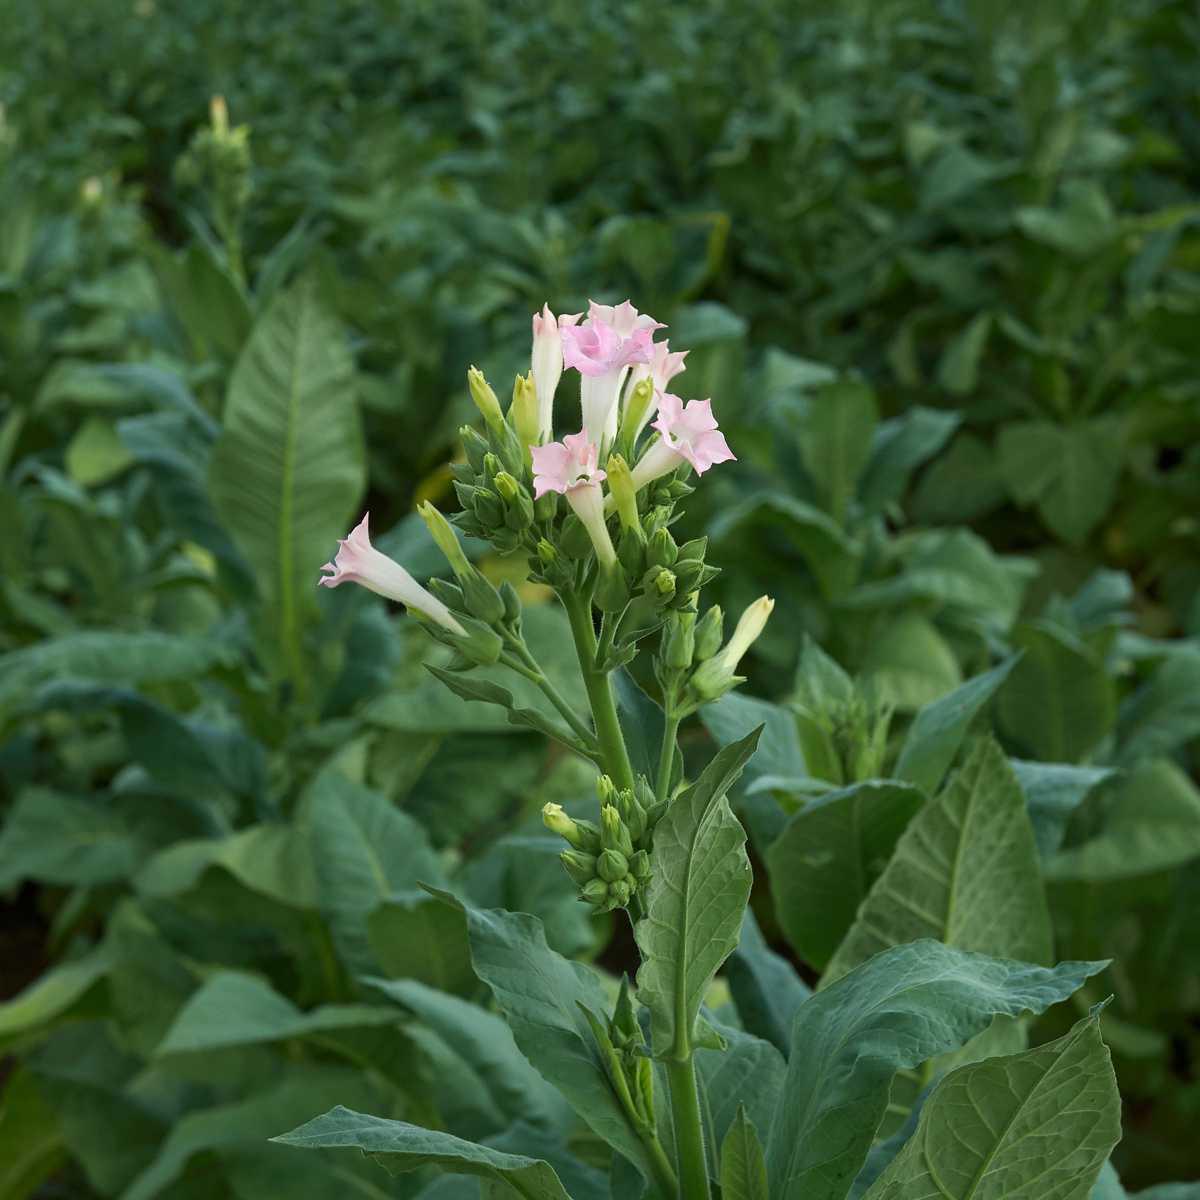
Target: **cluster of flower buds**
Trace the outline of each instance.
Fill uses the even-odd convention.
[[[566,871],[579,887],[581,898],[599,913],[626,906],[650,878],[650,848],[653,829],[666,808],[666,801],[656,803],[651,786],[639,775],[635,789],[618,789],[608,775],[598,779],[597,790],[600,801],[600,824],[572,818],[558,804],[547,804],[543,809],[543,821],[547,828],[563,837],[571,847],[560,855]]]

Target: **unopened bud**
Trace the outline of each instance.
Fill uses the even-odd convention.
[[[719,606],[714,605],[707,610],[697,623],[695,634],[695,661],[702,662],[712,657],[720,648],[723,638],[723,612]]]
[[[571,849],[561,852],[560,858],[567,873],[578,886],[583,887],[597,874],[597,857],[578,850]]]
[[[605,849],[599,856],[596,862],[596,874],[607,882],[612,883],[624,878],[629,873],[629,862],[625,855],[618,851]]]
[[[622,908],[628,904],[635,890],[635,882],[629,876],[608,885],[608,899],[610,904]]]
[[[676,588],[676,577],[672,571],[664,567],[652,567],[647,571],[643,581],[643,586],[648,595],[657,603],[664,604],[674,596]]]
[[[593,854],[598,853],[601,847],[601,837],[599,829],[588,821],[577,821],[566,814],[561,805],[549,803],[542,808],[543,823],[549,830],[562,836],[574,849]]]
[[[615,783],[609,775],[601,774],[596,781],[596,792],[602,808],[606,806],[612,806],[616,804],[618,793]]]
[[[471,397],[490,429],[498,434],[504,429],[504,418],[496,395],[484,376],[475,366],[470,366],[468,373],[468,381]]]
[[[476,488],[473,497],[472,510],[475,516],[485,528],[491,529],[503,524],[505,515],[503,503],[496,493],[484,488]]]
[[[623,445],[630,448],[645,423],[653,400],[654,386],[651,376],[639,381],[626,400],[619,431],[619,437]]]
[[[650,567],[672,567],[678,556],[678,548],[669,530],[664,527],[658,528],[649,540],[647,548],[647,562]]]
[[[504,607],[504,621],[510,625],[518,621],[522,615],[522,606],[515,588],[511,582],[506,580],[502,584],[499,590]]]
[[[556,564],[558,557],[558,552],[554,546],[545,538],[540,538],[537,544],[537,553],[540,561],[544,567],[551,567]]]
[[[483,459],[489,448],[487,440],[483,437],[471,426],[462,426],[459,430],[459,434],[468,462],[476,473],[481,473],[483,469]]]
[[[673,670],[685,670],[692,665],[695,647],[695,630],[697,615],[692,609],[674,612],[668,619],[664,633],[662,654],[664,665]]]
[[[636,493],[630,469],[624,458],[617,454],[611,454],[605,465],[609,490],[615,504],[622,528],[625,532],[641,540],[643,536],[638,510]]]
[[[603,613],[619,613],[625,609],[629,599],[629,590],[624,571],[619,561],[615,560],[608,563],[600,563],[594,597],[595,604]]]
[[[433,538],[457,577],[461,578],[473,570],[462,548],[455,531],[446,518],[432,503],[427,501],[418,505],[417,510]]]
[[[638,850],[629,860],[629,872],[640,885],[648,882],[651,876],[651,862],[649,854],[646,850]]]
[[[512,402],[509,412],[509,419],[523,447],[528,447],[539,442],[539,417],[538,404],[531,374],[525,376],[517,375],[514,384]]]
[[[634,850],[629,831],[624,824],[617,809],[611,805],[605,805],[601,810],[601,841],[604,848],[619,851],[627,857],[633,854]]]
[[[596,907],[601,908],[608,903],[610,885],[600,878],[594,878],[589,882],[582,886],[580,892],[581,898]]]

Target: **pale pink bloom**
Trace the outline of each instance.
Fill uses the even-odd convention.
[[[686,404],[677,396],[663,391],[658,397],[658,418],[652,425],[662,435],[649,448],[632,470],[635,489],[639,489],[653,480],[674,470],[686,461],[701,475],[715,464],[735,459],[712,413],[710,400],[692,400]]]
[[[561,328],[564,365],[578,370],[581,376],[581,398],[584,430],[597,445],[615,437],[617,426],[617,402],[622,382],[630,365],[651,362],[653,331],[664,326],[639,312],[627,301],[618,306],[603,306],[590,302],[588,319],[581,325]]]
[[[585,432],[566,436],[563,440],[532,448],[535,499],[550,491],[562,493],[588,532],[600,563],[607,566],[615,561],[615,552],[604,519],[604,498],[600,484],[606,477],[606,473],[598,468],[598,448]]]
[[[532,315],[533,344],[531,365],[538,410],[539,437],[542,442],[552,438],[554,396],[564,368],[563,348],[561,330],[573,326],[579,321],[582,314],[562,314],[556,318],[546,303],[541,312]]]
[[[455,635],[466,636],[466,631],[444,604],[423,587],[399,564],[373,547],[370,541],[368,528],[369,512],[345,539],[339,539],[339,548],[334,560],[320,568],[333,574],[319,578],[319,586],[336,587],[345,582],[357,583],[380,595],[403,604],[408,608],[425,616]]]
[[[669,381],[685,370],[685,360],[689,351],[670,352],[668,340],[660,343],[653,343],[650,363],[639,364],[632,368],[625,393],[626,405],[633,389],[645,378],[652,378],[654,387],[653,399],[633,433],[634,443],[648,421],[656,413],[659,393],[665,392]]]
[[[584,432],[567,436],[560,442],[554,442],[532,448],[535,500],[550,491],[566,494],[573,488],[603,481],[606,477],[605,471],[597,469],[598,459],[598,447]]]

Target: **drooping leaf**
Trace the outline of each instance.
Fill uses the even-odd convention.
[[[1051,927],[1025,799],[1005,756],[993,740],[982,740],[940,795],[916,816],[897,842],[893,856],[860,909],[855,922],[830,963],[822,983],[831,982],[878,951],[920,938],[934,938],[956,948],[1026,961],[1048,962],[1051,954]]]
[[[935,1195],[955,1200],[1087,1200],[1108,1154],[1120,1136],[1120,1102],[1108,1052],[1100,1037],[1098,1019],[1094,1016],[1082,1020],[1062,1038],[1021,1054],[990,1058],[954,1071],[941,1082],[923,1108],[916,1132],[867,1194],[867,1200],[916,1200]]]
[[[768,852],[767,859],[776,910],[781,925],[794,949],[812,966],[823,970],[852,924],[859,907],[888,862],[898,838],[925,801],[918,787],[898,781],[868,780],[809,801],[790,821]]]
[[[894,1074],[958,1047],[983,1031],[997,1014],[1039,1013],[1072,994],[1086,979],[1103,968],[1104,963],[1066,963],[1047,968],[960,951],[928,940],[904,944],[877,954],[802,1005],[795,1019],[785,1092],[768,1135],[767,1158],[772,1197],[778,1200],[842,1200],[861,1166],[887,1107]]]
[[[739,1108],[737,1116],[722,1142],[720,1160],[720,1178],[723,1200],[768,1200],[767,1179],[764,1152],[754,1127],[747,1118],[744,1108]]]
[[[209,484],[217,511],[256,573],[285,664],[296,670],[304,614],[315,609],[319,565],[334,552],[336,539],[345,536],[364,484],[364,452],[355,394],[354,366],[341,327],[322,307],[313,282],[305,282],[278,296],[258,321],[237,362],[230,383],[222,431],[213,450]]]
[[[441,1132],[361,1113],[340,1106],[273,1140],[286,1145],[314,1149],[358,1148],[395,1174],[433,1165],[454,1173],[469,1174],[500,1183],[507,1183],[526,1200],[570,1200],[553,1168],[544,1161],[505,1153]]]
[[[729,807],[726,795],[757,747],[760,729],[719,751],[690,789],[674,800],[654,831],[651,880],[644,892],[644,915],[634,930],[643,959],[638,974],[639,999],[651,1012],[654,1055],[685,1054],[695,1039],[695,1023],[706,991],[718,968],[735,948],[751,885],[750,865],[744,849],[745,834]]]

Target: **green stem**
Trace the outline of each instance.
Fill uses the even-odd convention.
[[[597,642],[589,599],[573,593],[565,593],[560,597],[567,614],[595,726],[595,734],[607,772],[619,788],[634,788],[634,775],[618,717],[609,674],[596,668]]]
[[[654,1177],[654,1182],[663,1200],[674,1200],[679,1193],[677,1177],[657,1136],[650,1130],[641,1137],[647,1152],[648,1165]]]
[[[686,1058],[667,1058],[666,1063],[674,1125],[681,1200],[709,1200],[711,1196],[693,1055],[690,1048]]]
[[[666,713],[662,745],[659,763],[655,797],[659,801],[666,799],[669,793],[676,751],[678,728],[683,718],[669,707]]]
[[[592,732],[571,705],[545,674],[540,665],[523,642],[514,642],[514,649],[527,669],[520,672],[535,683],[576,734],[587,744],[592,744],[594,740]]]

